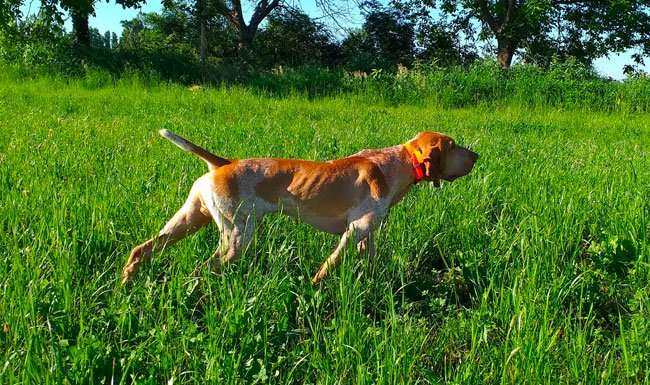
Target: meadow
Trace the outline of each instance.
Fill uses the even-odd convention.
[[[260,92],[247,86],[194,87],[138,81],[107,82],[100,76],[88,80],[0,75],[0,384],[21,384],[631,384],[650,383],[650,115],[645,107],[606,109],[577,93],[570,103],[441,103],[439,99],[410,97],[413,102],[346,92],[325,94]],[[337,242],[336,237],[315,231],[301,222],[275,214],[264,219],[244,257],[217,276],[204,271],[199,286],[191,278],[193,269],[213,253],[219,237],[213,225],[157,255],[142,269],[131,286],[121,287],[118,279],[131,247],[154,235],[183,202],[194,179],[206,171],[203,163],[158,136],[159,128],[169,128],[222,156],[234,158],[272,156],[323,160],[401,143],[423,130],[443,131],[482,155],[471,175],[437,189],[419,183],[392,211],[377,233],[378,254],[372,260],[348,249],[341,266],[319,288],[309,279]]]

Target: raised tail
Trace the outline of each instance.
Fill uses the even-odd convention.
[[[159,134],[170,141],[183,150],[194,154],[206,162],[210,170],[232,163],[231,161],[213,154],[201,147],[177,135],[166,129],[159,130]]]

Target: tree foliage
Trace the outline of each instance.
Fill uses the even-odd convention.
[[[83,48],[87,48],[91,46],[91,32],[89,26],[89,17],[95,14],[95,5],[97,0],[42,0],[41,7],[50,18],[60,21],[63,19],[63,11],[67,12],[71,16],[75,40],[75,44],[79,47]],[[120,5],[124,8],[134,7],[146,1],[147,0],[115,0],[116,4]]]
[[[213,64],[222,63],[248,69],[266,69],[278,66],[294,67],[313,65],[331,68],[341,66],[347,69],[370,72],[375,69],[393,71],[400,66],[411,67],[419,63],[447,66],[472,64],[485,49],[494,54],[502,67],[510,67],[514,57],[547,69],[556,63],[575,61],[587,67],[597,58],[631,49],[635,50],[633,58],[638,66],[650,53],[650,0],[569,1],[561,0],[392,0],[385,2],[366,0],[360,4],[365,19],[361,27],[341,35],[333,34],[322,22],[314,20],[301,10],[287,6],[282,0],[252,0],[249,20],[245,20],[243,10],[248,8],[239,0],[164,0],[162,12],[145,14],[123,22],[123,32],[120,39],[114,34],[89,28],[88,19],[94,12],[96,0],[42,0],[37,14],[26,18],[21,15],[22,0],[5,0],[0,3],[0,58],[25,63],[71,63],[82,66],[92,62],[93,50],[119,52],[119,60],[142,63],[160,62],[161,67],[171,57],[176,66],[190,68],[199,62],[203,76]],[[123,7],[136,6],[145,0],[114,0]],[[73,34],[65,32],[64,22],[68,18],[72,20]],[[629,73],[640,73],[638,68],[630,65],[624,69]],[[103,52],[102,62],[109,63],[108,53]],[[64,51],[65,60],[55,59]]]
[[[509,67],[515,53],[519,52],[527,60],[547,65],[553,57],[565,58],[571,56],[586,64],[611,52],[621,52],[630,48],[638,48],[647,55],[650,51],[650,0],[612,0],[608,1],[586,0],[573,1],[555,0],[406,0],[409,4],[424,8],[431,8],[437,11],[452,24],[463,30],[467,36],[476,36],[483,41],[496,40],[495,52],[499,63],[504,67]]]
[[[4,0],[0,2],[0,57],[7,55],[7,49],[14,46],[13,42],[18,36],[18,21],[21,15],[20,7],[22,2],[19,0]]]
[[[557,1],[548,9],[546,19],[548,23],[540,32],[528,37],[524,42],[522,55],[526,60],[547,66],[553,58],[563,59],[572,57],[586,64],[591,63],[594,59],[633,48],[638,50],[633,56],[636,62],[643,62],[643,56],[650,56],[650,1]]]
[[[393,69],[399,65],[410,66],[415,58],[415,32],[413,23],[398,10],[373,5],[371,10],[366,16],[365,22],[360,30],[351,32],[342,44],[347,67],[354,70],[369,71],[373,69]]]
[[[21,15],[20,7],[23,2],[20,0],[3,0],[0,4],[0,31],[4,31],[8,29],[16,26],[16,22]]]
[[[293,67],[301,66],[310,64],[331,67],[338,65],[341,59],[339,46],[325,25],[317,22],[300,10],[292,8],[279,8],[270,14],[266,25],[259,33],[256,44],[256,52],[266,67],[278,65],[283,65]]]

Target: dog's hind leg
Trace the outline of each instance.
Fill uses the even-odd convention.
[[[219,272],[222,266],[227,263],[236,261],[253,239],[254,227],[254,221],[252,217],[247,220],[236,220],[234,224],[224,220],[223,231],[220,226],[221,237],[220,246],[211,258],[210,267],[213,272]]]
[[[122,284],[126,283],[130,281],[136,273],[141,263],[148,260],[153,253],[162,249],[193,233],[205,225],[210,222],[211,217],[202,205],[198,192],[196,183],[185,203],[167,223],[157,236],[135,247],[132,251],[122,273]]]
[[[205,193],[202,198],[206,209],[210,214],[214,220],[219,230],[220,238],[219,245],[211,257],[205,262],[196,267],[193,275],[196,277],[200,275],[200,270],[205,265],[209,266],[210,270],[215,273],[220,272],[222,265],[236,260],[244,249],[248,246],[253,238],[255,218],[261,218],[262,215],[256,216],[250,212],[255,212],[254,207],[245,207],[241,205],[237,207],[228,206],[228,203],[219,203],[220,198],[212,193]]]

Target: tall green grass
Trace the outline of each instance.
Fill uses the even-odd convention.
[[[516,106],[523,108],[551,107],[566,110],[639,113],[650,111],[650,78],[646,76],[631,77],[621,82],[601,78],[589,68],[574,62],[555,63],[548,70],[531,65],[516,65],[506,72],[494,62],[484,60],[469,67],[441,67],[420,65],[413,69],[400,68],[396,73],[377,71],[370,73],[352,73],[341,70],[329,70],[316,67],[289,69],[278,68],[272,71],[252,71],[240,66],[222,64],[209,66],[201,75],[194,73],[185,75],[175,72],[173,76],[150,66],[129,67],[117,72],[90,66],[63,80],[82,83],[85,88],[93,89],[134,82],[148,86],[171,83],[244,87],[258,94],[271,97],[304,96],[311,98],[330,97],[342,94],[359,96],[369,103],[409,104],[451,108],[477,106],[488,107]],[[18,82],[22,79],[50,77],[59,80],[62,76],[23,67],[9,67],[1,76]]]
[[[440,107],[491,106],[548,107],[577,110],[634,112],[650,112],[650,78],[644,77],[630,78],[623,82],[618,82],[604,79],[597,76],[589,69],[579,64],[565,63],[556,64],[547,71],[532,65],[517,65],[506,72],[495,63],[486,62],[476,64],[467,69],[459,67],[443,68],[423,68],[412,70],[403,69],[396,74],[388,74],[376,73],[367,80],[360,82],[359,86],[365,87],[368,94],[396,104],[403,103],[433,104]]]
[[[637,384],[650,382],[649,220],[650,208],[650,115],[626,109],[598,112],[593,105],[567,110],[534,103],[482,102],[451,110],[433,97],[397,105],[392,98],[373,98],[375,91],[332,94],[316,98],[299,93],[280,98],[253,86],[196,89],[132,78],[93,84],[89,79],[16,78],[6,72],[0,82],[0,384],[131,384],[250,384],[254,383],[383,384]],[[278,214],[262,220],[252,245],[242,259],[217,276],[205,272],[199,289],[190,278],[193,269],[213,252],[219,237],[211,227],[154,256],[129,289],[118,286],[119,273],[131,247],[156,233],[182,203],[194,179],[206,171],[203,164],[156,136],[160,127],[170,128],[226,157],[274,156],[315,159],[337,158],[367,148],[397,144],[424,130],[442,130],[482,155],[473,173],[438,190],[419,184],[392,211],[378,232],[378,255],[370,260],[349,249],[342,264],[321,288],[312,286],[308,279],[336,244],[336,238]],[[469,84],[492,81],[479,76]]]

